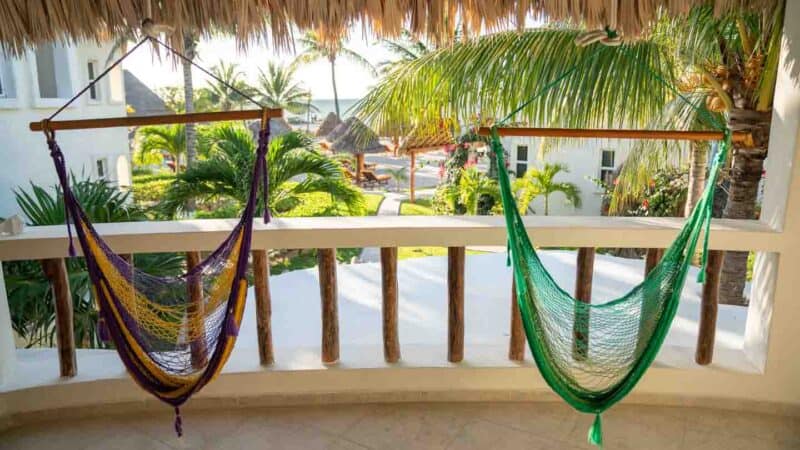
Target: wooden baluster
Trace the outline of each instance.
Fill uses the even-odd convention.
[[[645,267],[645,277],[649,274],[662,258],[664,253],[664,249],[656,248],[648,248],[646,252]]]
[[[448,360],[451,362],[459,362],[463,360],[464,352],[464,283],[465,261],[465,247],[449,247],[448,250],[448,319]]]
[[[261,365],[269,365],[274,362],[274,358],[271,329],[271,296],[269,288],[269,258],[266,250],[252,250],[253,264],[253,274],[255,286],[257,334],[260,361]]]
[[[512,273],[511,306],[510,341],[509,344],[509,359],[513,361],[524,361],[525,345],[526,340],[522,320],[521,313],[517,301],[516,284]]]
[[[585,359],[588,355],[589,350],[590,320],[590,309],[587,305],[591,304],[593,269],[595,254],[595,248],[579,248],[577,255],[575,290],[575,297],[579,302],[575,304],[575,317],[573,325],[573,358],[578,360]]]
[[[189,298],[188,314],[191,321],[188,325],[192,330],[193,340],[192,338],[190,347],[192,367],[197,368],[201,368],[207,364],[207,351],[205,339],[204,304],[204,297],[202,280],[201,275],[188,281],[187,287]],[[186,253],[186,259],[187,269],[191,270],[201,263],[201,253],[197,251],[190,251]]]
[[[637,341],[637,346],[636,350],[637,354],[643,350],[649,340],[649,335],[643,332],[647,326],[647,320],[653,313],[651,303],[643,302],[641,306],[639,331]],[[647,277],[651,271],[655,268],[663,256],[664,250],[659,248],[648,248],[646,251],[644,277]],[[643,293],[645,299],[651,296],[659,294],[657,286],[653,286],[645,285]]]
[[[383,305],[382,309],[383,325],[383,344],[385,361],[391,363],[397,362],[400,357],[400,352],[398,326],[398,293],[397,270],[397,247],[390,247],[381,249],[382,291]]]
[[[335,249],[318,249],[318,264],[322,312],[322,359],[323,363],[336,363],[339,359],[339,344],[337,298],[336,267],[336,254]]]
[[[707,365],[712,362],[714,349],[718,304],[719,286],[720,276],[724,254],[724,251],[716,250],[711,250],[708,254],[707,264],[705,274],[706,279],[703,287],[697,344],[695,359],[698,365]]]
[[[56,333],[60,371],[60,376],[65,377],[75,377],[77,370],[75,343],[73,324],[73,307],[66,263],[63,258],[41,260],[42,268],[51,285],[56,317]]]

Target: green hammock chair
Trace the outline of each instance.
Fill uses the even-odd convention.
[[[620,298],[599,304],[589,304],[576,299],[558,285],[542,263],[532,243],[516,205],[504,159],[504,152],[496,125],[491,130],[490,141],[499,169],[499,185],[508,234],[509,259],[512,264],[518,302],[529,346],[536,364],[547,384],[570,405],[580,412],[596,414],[588,435],[589,443],[602,446],[601,414],[630,392],[654,360],[667,334],[677,310],[687,273],[702,231],[704,231],[702,267],[705,267],[714,191],[720,167],[725,161],[731,139],[730,131],[714,123],[723,133],[724,138],[716,154],[703,195],[676,238],[659,263],[638,286]],[[554,80],[498,124],[502,124],[544,92],[557,84],[576,68]],[[676,90],[657,75],[652,75],[669,86],[675,94],[687,101]],[[701,269],[698,280],[703,283],[705,270]]]

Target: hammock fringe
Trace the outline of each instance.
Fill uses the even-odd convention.
[[[603,437],[602,426],[601,413],[596,413],[592,426],[589,429],[587,438],[589,443],[602,448],[603,446]]]

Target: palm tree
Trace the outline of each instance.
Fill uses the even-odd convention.
[[[251,185],[252,171],[255,160],[255,143],[250,131],[241,125],[222,123],[212,127],[202,134],[201,146],[207,146],[208,158],[179,175],[169,190],[161,208],[169,214],[174,214],[182,208],[187,199],[192,198],[212,203],[221,199],[232,201],[242,208],[246,202]],[[317,152],[311,139],[300,132],[289,132],[271,141],[267,157],[269,170],[269,197],[271,210],[278,215],[292,209],[302,201],[302,194],[325,192],[341,203],[354,215],[363,213],[365,206],[363,194],[349,183],[344,175],[340,164]]]
[[[719,18],[710,7],[695,8],[686,20],[672,22],[677,38],[677,48],[684,50],[680,55],[703,78],[699,86],[710,90],[708,104],[726,112],[729,126],[738,130],[749,131],[753,137],[752,144],[735,143],[731,163],[727,201],[722,216],[735,219],[754,219],[759,185],[767,152],[771,119],[771,111],[778,68],[784,10],[784,2],[778,1],[773,9],[764,15],[744,10],[735,10]],[[720,298],[727,303],[746,305],[747,301],[743,296],[748,252],[726,252],[720,275]]]
[[[481,196],[487,196],[493,198],[497,204],[500,197],[498,184],[495,180],[491,179],[474,167],[468,167],[463,169],[457,186],[458,202],[463,205],[466,209],[467,214],[478,215]]]
[[[367,69],[371,74],[376,75],[376,71],[372,64],[356,52],[344,46],[342,38],[332,41],[323,40],[317,32],[309,31],[298,41],[304,46],[303,52],[297,58],[297,62],[307,64],[322,59],[326,60],[330,63],[332,85],[334,97],[335,111],[337,116],[341,118],[336,81],[335,66],[337,58],[342,57],[349,59]]]
[[[218,64],[212,67],[210,71],[213,75],[223,81],[224,83],[213,79],[209,80],[207,89],[209,90],[210,98],[214,104],[219,105],[219,109],[226,111],[239,107],[248,100],[238,93],[237,90],[247,95],[253,94],[254,89],[244,80],[244,72],[240,71],[236,63],[227,64],[221,60]]]
[[[267,72],[260,70],[258,80],[262,103],[266,106],[273,108],[280,108],[295,114],[301,114],[311,110],[318,111],[316,107],[310,104],[310,92],[301,88],[300,85],[293,80],[295,75],[296,65],[283,66],[269,61]]]
[[[144,163],[144,157],[149,154],[165,152],[171,156],[175,163],[174,171],[179,174],[180,168],[181,157],[186,154],[186,136],[185,126],[181,124],[174,125],[168,125],[148,126],[142,127],[137,130],[141,137],[139,148],[140,161]]]
[[[408,168],[404,166],[394,169],[391,168],[387,169],[387,173],[395,180],[396,190],[398,193],[400,190],[400,184],[408,180]]]
[[[546,163],[542,169],[532,168],[526,171],[523,177],[517,179],[514,183],[514,191],[518,193],[519,210],[526,211],[529,209],[530,203],[536,196],[543,196],[544,202],[544,215],[549,215],[549,204],[550,196],[555,193],[562,193],[565,197],[566,203],[571,205],[576,208],[580,208],[581,204],[580,189],[572,183],[555,181],[555,177],[560,173],[569,173],[568,166],[558,163],[552,164]]]
[[[709,109],[715,110],[721,103],[736,128],[753,132],[758,137],[752,149],[738,145],[731,173],[731,191],[724,216],[734,218],[753,218],[756,192],[766,152],[770,116],[766,112],[771,105],[777,69],[783,8],[782,2],[777,2],[771,17],[761,17],[751,10],[735,11],[719,18],[708,8],[694,8],[689,16],[671,21],[665,32],[615,48],[596,46],[585,48],[574,46],[574,39],[581,31],[565,27],[493,34],[434,51],[406,64],[399,65],[355,106],[357,116],[375,129],[387,129],[392,123],[425,123],[445,117],[464,123],[473,122],[476,115],[490,122],[521,105],[559,76],[576,67],[552,89],[548,90],[528,104],[511,119],[534,126],[587,128],[606,127],[643,128],[656,122],[675,95],[666,85],[678,85],[680,69],[693,66],[704,80],[698,87],[709,94]],[[721,290],[729,299],[740,299],[746,255],[728,252]],[[693,192],[703,178],[692,177],[696,181]]]
[[[183,43],[183,53],[189,60],[182,60],[184,109],[185,113],[191,113],[195,111],[194,104],[194,86],[192,72],[192,62],[196,56],[197,42],[196,38],[191,32],[187,32],[184,36]],[[192,167],[196,159],[196,151],[195,147],[196,141],[196,128],[194,123],[190,123],[185,125],[185,142],[187,162],[187,167]]]
[[[784,10],[784,2],[778,2],[769,15],[746,10],[735,10],[723,16],[716,16],[711,7],[694,8],[687,18],[664,20],[655,28],[655,38],[667,38],[677,64],[682,66],[679,86],[696,108],[686,108],[681,112],[672,113],[672,117],[682,118],[686,128],[707,128],[709,120],[723,123],[727,119],[729,127],[750,132],[754,138],[753,144],[734,143],[735,150],[729,175],[729,189],[722,217],[740,219],[754,219],[758,185],[761,178],[767,151],[772,107],[779,54],[781,28]],[[747,252],[726,252],[720,278],[720,300],[726,303],[745,305],[748,301],[743,296],[747,263]],[[705,178],[708,146],[700,144],[690,147],[690,184],[686,207],[688,212],[699,197]],[[620,179],[625,181],[628,167],[641,175],[650,172],[645,167],[659,159],[654,157],[650,156],[635,156],[646,164],[637,168],[628,161]]]
[[[422,41],[416,38],[406,30],[403,30],[399,39],[384,39],[381,41],[384,46],[389,51],[395,56],[394,60],[383,61],[377,64],[378,71],[382,74],[388,74],[397,65],[412,61],[430,52],[431,49]]]

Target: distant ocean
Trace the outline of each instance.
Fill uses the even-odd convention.
[[[322,121],[330,112],[335,112],[335,105],[333,99],[312,99],[312,103],[319,111],[311,113],[312,122]],[[340,112],[343,118],[349,117],[348,110],[361,99],[339,99],[339,104]],[[306,119],[304,115],[302,119]],[[316,121],[314,119],[316,115]]]

